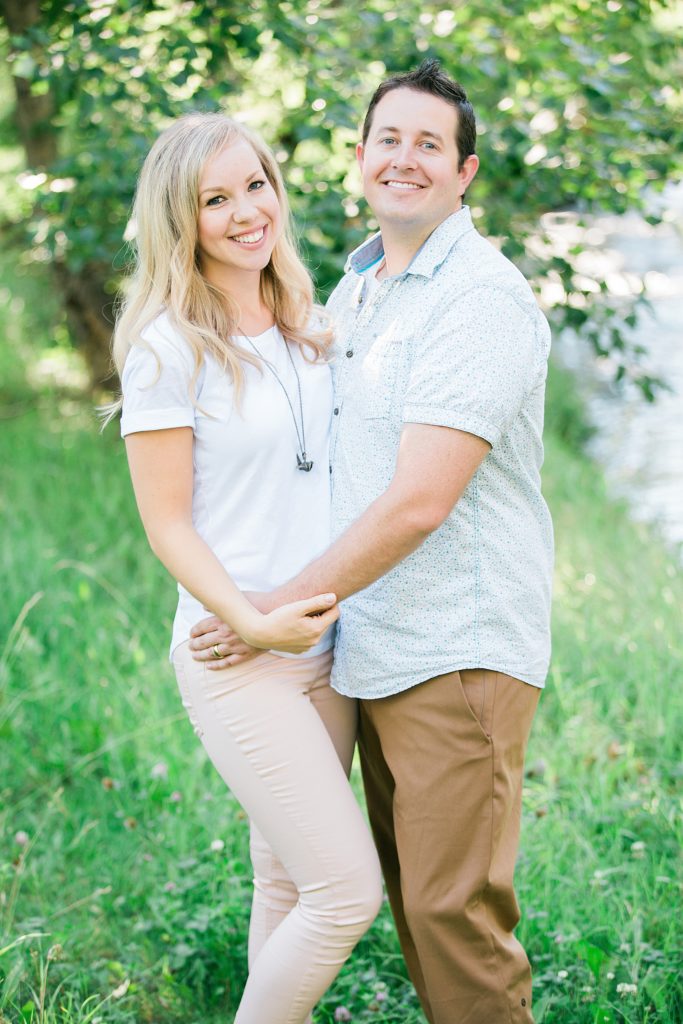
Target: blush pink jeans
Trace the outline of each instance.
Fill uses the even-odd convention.
[[[377,914],[382,896],[380,867],[374,844],[348,781],[357,725],[357,703],[334,692],[329,685],[332,652],[305,659],[288,659],[266,652],[243,664],[213,672],[192,659],[187,642],[174,650],[173,661],[184,706],[207,754],[250,818],[254,892],[249,938],[249,975],[234,1024],[302,1024]]]

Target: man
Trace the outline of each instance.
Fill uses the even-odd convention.
[[[541,436],[549,335],[547,324],[521,274],[475,230],[463,198],[478,168],[474,114],[462,88],[446,76],[435,61],[426,61],[417,71],[384,80],[370,102],[358,151],[365,193],[381,231],[353,253],[329,306],[336,323],[339,354],[331,447],[335,543],[296,578],[258,604],[264,609],[317,593],[334,592],[343,603],[332,682],[339,691],[360,698],[359,746],[369,814],[405,959],[430,1024],[528,1024],[532,1021],[530,967],[513,930],[520,916],[512,881],[519,834],[524,751],[548,663],[552,528],[540,490]],[[209,630],[195,644],[201,659],[228,634],[210,619],[196,631]]]

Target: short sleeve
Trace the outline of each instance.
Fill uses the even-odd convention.
[[[403,408],[403,421],[451,427],[472,433],[495,445],[519,411],[538,377],[535,309],[527,309],[513,296],[497,287],[485,286],[471,290],[450,306],[424,338],[418,341]]]
[[[163,330],[154,325],[142,336],[150,348],[139,345],[133,346],[127,356],[122,376],[122,399],[121,436],[138,432],[188,426],[195,428],[195,408],[190,396],[190,387],[194,366],[193,358],[188,346],[175,331]]]

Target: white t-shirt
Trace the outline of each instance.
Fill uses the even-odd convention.
[[[195,362],[190,347],[164,312],[142,334],[154,352],[135,345],[129,352],[122,376],[123,402],[121,436],[137,432],[189,426],[194,432],[194,475],[192,509],[194,526],[241,590],[269,591],[287,581],[327,547],[330,540],[329,430],[334,393],[328,364],[307,362],[296,344],[289,346],[300,379],[307,455],[314,463],[309,473],[297,469],[298,442],[293,417],[282,389],[268,368],[243,364],[245,378],[239,411],[234,404],[232,380],[207,353],[196,384],[196,407],[192,402],[189,389]],[[282,334],[275,327],[252,339],[261,354],[271,363],[286,388],[301,430],[297,382]],[[211,613],[179,584],[179,600],[173,628],[171,651],[188,638],[191,626]],[[332,628],[307,657],[328,650],[334,641]]]

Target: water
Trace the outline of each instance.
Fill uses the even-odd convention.
[[[611,491],[627,500],[635,518],[655,523],[666,541],[683,551],[683,184],[669,187],[657,200],[666,220],[652,227],[639,215],[594,217],[588,228],[580,228],[572,217],[550,218],[549,228],[560,250],[578,242],[585,250],[581,257],[583,273],[605,280],[613,294],[626,296],[638,288],[638,278],[643,278],[653,311],[641,314],[633,339],[647,347],[647,371],[666,381],[672,391],[659,393],[655,403],[648,403],[634,385],[618,391],[612,383],[614,367],[608,361],[596,359],[587,344],[565,336],[557,343],[561,359],[574,370],[586,400],[589,418],[597,429],[589,451],[603,466]]]

